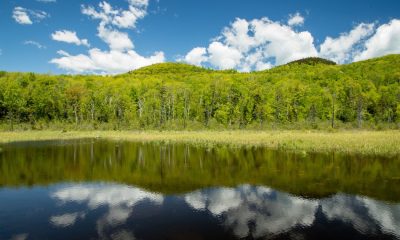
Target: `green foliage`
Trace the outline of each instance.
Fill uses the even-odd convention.
[[[336,63],[330,60],[325,59],[316,57],[310,57],[306,58],[290,62],[288,65],[294,64],[298,64],[315,65],[319,64],[332,65],[336,65]]]
[[[240,73],[234,70],[219,71],[178,63],[169,63],[157,64],[116,76],[66,75],[58,76],[28,73],[12,73],[0,72],[0,120],[12,129],[15,123],[29,123],[32,129],[45,128],[50,124],[57,122],[78,127],[90,125],[92,129],[107,125],[109,129],[176,129],[199,128],[251,128],[255,129],[282,127],[319,128],[329,125],[335,128],[343,126],[377,128],[384,126],[398,128],[400,119],[400,55],[388,55],[388,56],[345,65],[335,65],[330,61],[318,58],[307,58],[265,71],[248,73]]]

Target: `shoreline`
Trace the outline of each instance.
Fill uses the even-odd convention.
[[[225,145],[232,147],[265,147],[273,149],[286,150],[303,152],[334,152],[352,154],[373,155],[396,156],[400,156],[400,131],[396,130],[380,131],[340,131],[336,132],[318,131],[285,130],[281,131],[253,131],[249,130],[217,131],[118,131],[70,131],[68,132],[39,130],[41,131],[26,131],[0,132],[0,144],[15,142],[32,141],[61,140],[66,140],[92,138],[127,141],[148,142],[183,143],[191,144],[206,147]]]

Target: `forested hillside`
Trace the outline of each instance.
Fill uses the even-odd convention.
[[[171,63],[157,64],[116,76],[74,75],[49,75],[29,73],[16,73],[0,72],[0,121],[3,129],[23,128],[30,129],[55,128],[116,129],[148,129],[253,128],[362,128],[399,128],[400,118],[400,55],[390,55],[385,57],[344,65],[338,65],[326,60],[311,58],[298,61],[261,72],[239,73],[234,70],[224,71],[211,70],[179,63]]]

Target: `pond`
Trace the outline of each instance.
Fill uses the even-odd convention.
[[[0,239],[221,239],[400,239],[400,161],[398,157],[357,156],[331,153],[321,154],[286,152],[253,147],[245,148],[230,148],[223,146],[203,147],[182,144],[140,143],[86,139],[84,140],[41,142],[27,142],[2,145],[0,153]]]

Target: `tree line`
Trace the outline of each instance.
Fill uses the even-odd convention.
[[[190,129],[211,128],[215,129],[236,128],[269,128],[273,127],[294,128],[338,128],[342,127],[367,128],[387,127],[399,128],[400,116],[400,55],[390,55],[385,57],[344,65],[333,65],[312,59],[311,64],[304,60],[260,72],[240,73],[233,70],[218,71],[177,63],[167,63],[154,65],[124,74],[113,76],[75,75],[60,75],[0,72],[0,121],[3,129],[13,129],[18,126],[35,129],[54,127],[64,128],[113,129]]]

